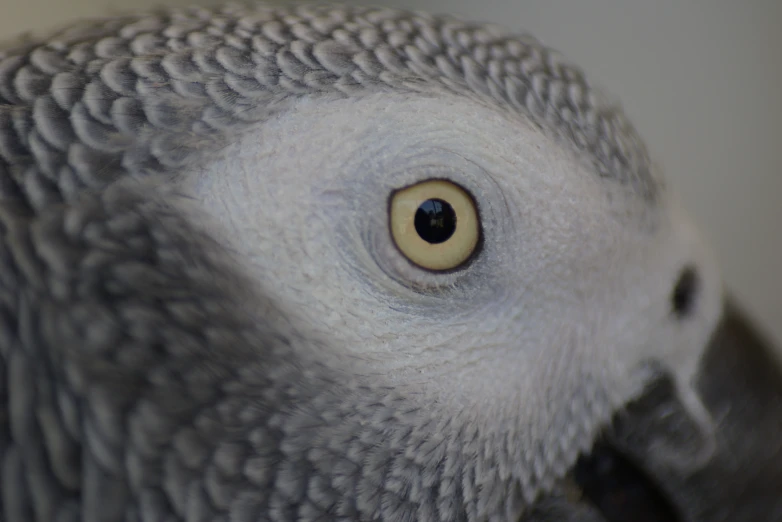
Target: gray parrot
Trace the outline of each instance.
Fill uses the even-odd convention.
[[[580,70],[530,36],[447,17],[377,8],[251,5],[170,10],[89,21],[5,47],[0,56],[0,522],[253,522],[358,521],[693,522],[782,520],[782,373],[772,350],[725,295],[717,265],[622,111],[594,89]]]

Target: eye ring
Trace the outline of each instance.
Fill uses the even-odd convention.
[[[462,187],[448,179],[430,179],[393,191],[389,199],[388,211],[389,227],[392,240],[398,251],[412,264],[422,269],[436,273],[444,273],[464,269],[480,250],[482,239],[479,209],[472,195]]]

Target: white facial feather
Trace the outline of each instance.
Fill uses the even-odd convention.
[[[281,305],[296,330],[325,344],[324,352],[305,355],[324,360],[347,353],[356,363],[355,370],[416,394],[449,410],[466,410],[477,420],[507,419],[520,440],[552,445],[573,418],[566,411],[572,394],[598,394],[593,430],[614,410],[641,390],[651,360],[671,369],[698,418],[704,416],[688,384],[720,311],[721,289],[715,265],[687,219],[666,194],[653,205],[612,181],[597,177],[586,159],[516,114],[444,92],[437,96],[380,94],[345,100],[305,100],[226,147],[221,158],[181,180],[180,190],[200,201],[215,220],[214,229],[256,280],[262,292]],[[483,250],[468,268],[449,274],[432,274],[410,264],[394,246],[389,232],[388,199],[393,190],[430,178],[447,178],[471,191],[480,209],[484,238]],[[678,319],[672,310],[671,294],[681,272],[688,265],[696,266],[702,284],[692,316]]]

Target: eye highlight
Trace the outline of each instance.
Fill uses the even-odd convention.
[[[395,191],[391,196],[389,208],[390,229],[395,244],[402,254],[411,262],[425,269],[433,271],[447,271],[456,269],[465,264],[471,257],[478,247],[480,235],[480,226],[477,208],[473,198],[463,189],[454,183],[446,180],[429,180]]]

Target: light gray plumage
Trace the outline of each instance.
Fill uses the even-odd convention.
[[[677,393],[708,439],[712,423],[690,384],[720,311],[721,291],[714,263],[653,168],[642,143],[619,109],[601,100],[578,70],[530,37],[445,18],[383,9],[255,6],[171,11],[88,23],[0,52],[0,390],[1,521],[107,521],[510,520],[528,510],[540,496],[551,491],[617,409],[639,394],[658,366],[674,373]],[[386,208],[390,191],[423,179],[445,176],[471,189],[482,213],[483,251],[466,270],[434,275],[406,263],[389,243]],[[686,319],[670,312],[670,291],[684,266],[696,266],[701,286],[696,308]]]

